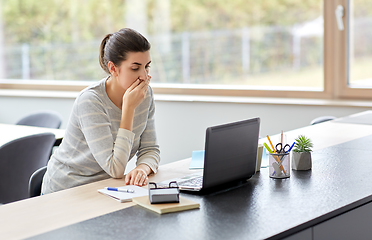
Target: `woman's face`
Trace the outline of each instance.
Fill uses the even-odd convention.
[[[116,74],[115,75],[118,84],[124,89],[128,89],[130,85],[138,79],[143,81],[144,80],[150,79],[149,72],[150,67],[151,59],[149,51],[144,52],[129,52],[125,61],[121,62],[120,66],[115,67]]]

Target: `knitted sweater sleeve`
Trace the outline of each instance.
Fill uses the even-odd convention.
[[[137,165],[141,164],[145,164],[149,166],[155,174],[157,171],[160,160],[160,153],[159,146],[157,140],[155,128],[155,107],[152,89],[149,87],[149,93],[151,101],[148,114],[147,120],[146,127],[140,138],[140,145],[137,154]]]
[[[112,133],[110,119],[102,101],[99,96],[91,92],[88,91],[82,95],[81,94],[75,113],[78,120],[79,127],[83,133],[86,142],[94,158],[94,159],[107,174],[114,178],[119,178],[123,177],[127,163],[129,159],[133,144],[135,134],[133,132],[123,129],[119,129],[115,139]]]

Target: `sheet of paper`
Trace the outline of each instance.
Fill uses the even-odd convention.
[[[120,187],[121,188],[131,189],[134,190],[134,193],[121,192],[108,190],[104,189],[99,189],[98,192],[113,198],[121,202],[125,202],[132,201],[132,198],[137,197],[145,196],[147,195],[148,197],[148,189],[146,188],[141,187],[132,185],[128,185]]]

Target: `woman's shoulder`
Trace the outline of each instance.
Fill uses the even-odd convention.
[[[146,98],[151,98],[149,99],[153,101],[154,99],[154,95],[153,90],[151,86],[148,86],[147,94]]]
[[[152,105],[154,101],[154,97],[152,88],[149,86],[147,91],[146,96],[144,100],[141,104],[142,105],[144,106],[142,107],[146,106],[146,108]]]
[[[102,100],[105,90],[104,86],[106,79],[103,79],[99,81],[92,84],[81,91],[78,96],[77,99],[78,102],[86,100]]]
[[[148,89],[148,93],[149,91],[151,97],[153,94],[153,90],[151,86],[149,84]]]

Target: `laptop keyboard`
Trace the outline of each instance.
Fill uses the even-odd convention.
[[[183,181],[178,182],[179,185],[190,187],[201,187],[203,182],[203,177],[201,176],[199,177],[193,178]]]

